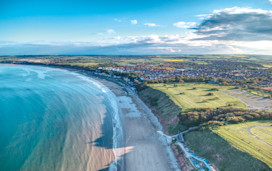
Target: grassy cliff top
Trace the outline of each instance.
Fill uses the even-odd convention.
[[[170,84],[166,84],[160,83],[162,84],[151,84],[147,85],[154,89],[161,91],[167,94],[170,98],[176,104],[183,109],[200,108],[212,108],[232,106],[237,108],[241,108],[245,109],[247,105],[242,102],[242,101],[235,97],[229,95],[221,91],[223,89],[232,89],[235,87],[231,86],[221,86],[213,84],[202,84],[192,83]]]

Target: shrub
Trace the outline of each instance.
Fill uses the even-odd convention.
[[[232,123],[236,123],[243,122],[251,120],[271,120],[272,118],[272,112],[270,111],[263,111],[253,110],[234,108],[227,108],[226,107],[222,108],[213,109],[207,108],[200,108],[192,109],[185,111],[181,112],[178,116],[179,119],[181,123],[182,124],[186,126],[195,126],[209,122],[212,123],[215,121],[223,122],[225,124]]]
[[[217,88],[211,88],[210,91],[219,91],[219,89]]]

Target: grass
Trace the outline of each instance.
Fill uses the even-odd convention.
[[[270,170],[268,166],[259,160],[244,152],[242,152],[233,147],[225,140],[211,131],[207,130],[205,131],[193,131],[185,134],[185,140],[189,148],[195,153],[200,156],[205,158],[218,168],[219,170],[230,171],[249,171],[266,170]]]
[[[164,59],[165,62],[183,62],[185,60],[181,59]]]
[[[272,64],[263,64],[263,66],[268,68],[272,68]]]
[[[228,86],[221,86],[213,84],[200,84],[190,83],[176,84],[176,88],[173,84],[164,84],[160,83],[162,84],[149,84],[150,87],[157,90],[161,91],[167,94],[170,98],[176,104],[183,109],[198,108],[209,108],[226,107],[229,105],[240,108],[246,108],[246,105],[241,101],[237,98],[229,95],[221,91],[220,90],[223,89],[231,89],[234,87]],[[219,91],[214,90],[214,91],[210,90],[216,87]],[[209,96],[208,93],[212,93]]]
[[[252,134],[253,134],[257,137],[270,144],[272,144],[272,127],[253,127],[255,128],[251,128],[251,130]]]
[[[71,66],[77,66],[86,67],[90,67],[98,65],[100,63],[95,63],[91,62],[93,63],[87,62],[89,63],[72,63]]]
[[[267,164],[271,169],[272,167],[272,147],[259,140],[255,137],[249,134],[248,129],[249,127],[254,126],[270,126],[272,125],[272,121],[255,121],[253,122],[249,122],[237,124],[223,126],[213,131],[222,137],[231,144],[238,149],[247,153],[262,161]],[[270,128],[258,127],[254,127],[252,133],[256,136],[257,136],[264,141],[268,141],[267,143],[271,142],[271,136],[272,132]],[[264,130],[265,132],[261,131]]]

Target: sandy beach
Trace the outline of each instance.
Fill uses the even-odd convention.
[[[152,170],[156,171],[161,170],[159,171],[180,170],[179,166],[172,150],[167,144],[166,139],[160,135],[157,131],[161,131],[161,127],[155,117],[151,112],[138,97],[135,93],[131,91],[127,88],[119,85],[113,82],[102,79],[95,78],[110,89],[116,96],[121,110],[124,117],[125,143],[124,151],[120,154],[125,153],[124,158],[124,170],[133,171],[140,171],[145,170],[152,171]]]

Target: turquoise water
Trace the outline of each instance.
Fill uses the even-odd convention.
[[[0,171],[25,170],[83,170],[98,170],[107,167],[114,159],[111,149],[113,144],[112,138],[113,134],[113,122],[112,118],[117,112],[115,100],[111,93],[104,86],[93,80],[79,74],[64,70],[42,67],[15,65],[0,65]]]

